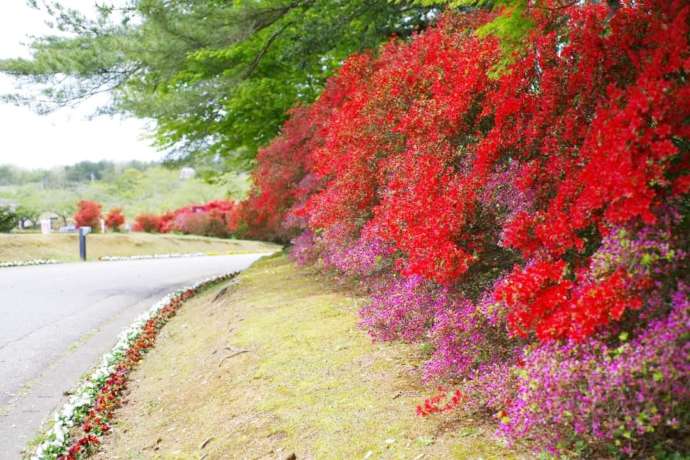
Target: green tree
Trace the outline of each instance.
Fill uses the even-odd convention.
[[[76,204],[80,197],[79,193],[71,189],[56,188],[46,189],[29,184],[23,187],[17,192],[16,196],[20,206],[32,209],[39,210],[39,214],[45,212],[52,212],[58,215],[62,221],[62,225],[66,225],[76,210]]]
[[[0,62],[0,70],[15,76],[28,84],[28,93],[11,95],[5,98],[44,110],[79,101],[96,93],[113,92],[113,105],[102,110],[124,112],[156,120],[156,142],[174,158],[187,160],[191,156],[222,157],[230,168],[247,168],[257,149],[275,135],[286,118],[286,111],[298,102],[310,102],[319,94],[327,77],[352,52],[373,48],[392,35],[408,36],[434,20],[438,7],[419,5],[413,0],[236,0],[130,0],[124,8],[101,4],[97,18],[91,20],[79,12],[62,7],[58,2],[48,4],[58,28],[68,35],[40,37],[32,42],[33,57],[29,59],[11,59]],[[34,96],[35,85],[39,85],[50,104],[40,104]]]
[[[18,223],[23,230],[29,222],[33,225],[31,226],[36,226],[41,212],[40,208],[31,207],[25,206],[20,205],[16,210],[16,214]]]
[[[114,163],[106,161],[95,162],[83,161],[74,165],[65,167],[65,175],[67,180],[71,182],[85,182],[103,179],[105,176],[110,175],[114,172]]]
[[[15,168],[11,166],[7,165],[0,165],[0,186],[3,186],[16,184],[17,180],[17,173]]]
[[[12,231],[17,225],[19,221],[17,214],[11,208],[7,207],[0,207],[0,233],[8,233]]]

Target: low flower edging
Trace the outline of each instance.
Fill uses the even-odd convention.
[[[135,260],[158,259],[180,258],[189,257],[198,257],[210,255],[211,254],[204,253],[198,252],[200,253],[181,253],[159,254],[142,255],[126,256],[104,256],[99,258],[100,261],[118,261]]]
[[[103,356],[101,362],[94,372],[82,382],[69,399],[67,403],[54,414],[54,426],[46,432],[43,440],[31,458],[33,460],[74,460],[87,457],[96,451],[101,442],[101,438],[110,431],[112,418],[115,410],[120,404],[120,398],[126,386],[129,375],[146,351],[153,347],[159,331],[176,313],[185,302],[203,289],[237,276],[237,272],[206,279],[187,288],[178,290],[164,297],[143,314],[128,328],[121,333],[116,344],[112,350]]]
[[[61,262],[53,259],[31,259],[29,260],[22,260],[12,261],[0,262],[0,268],[16,267],[27,266],[40,265],[57,264]]]

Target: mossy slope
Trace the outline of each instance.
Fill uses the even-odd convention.
[[[127,405],[120,411],[113,435],[108,438],[100,459],[158,458],[173,459],[285,458],[294,453],[298,459],[403,458],[415,459],[446,458],[518,458],[516,454],[504,449],[488,430],[474,425],[472,420],[458,420],[458,415],[421,419],[415,415],[415,407],[430,391],[418,382],[419,358],[413,348],[407,345],[374,344],[357,325],[356,310],[363,300],[328,288],[322,278],[297,269],[282,255],[261,260],[222,292],[220,287],[190,302],[163,331],[158,344],[134,374]]]

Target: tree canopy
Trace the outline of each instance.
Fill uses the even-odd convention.
[[[54,18],[55,34],[33,39],[31,58],[0,61],[0,71],[16,76],[22,84],[19,93],[4,96],[17,103],[28,104],[41,112],[76,103],[98,93],[113,93],[112,103],[101,111],[121,112],[156,120],[156,141],[174,159],[187,159],[191,157],[224,158],[229,167],[247,167],[258,149],[277,134],[290,108],[296,104],[311,102],[321,91],[326,79],[351,52],[374,48],[392,35],[407,36],[425,27],[437,14],[439,6],[419,4],[415,1],[353,0],[126,0],[117,4],[100,4],[95,18],[65,7],[58,2],[31,0],[35,7],[47,10]]]

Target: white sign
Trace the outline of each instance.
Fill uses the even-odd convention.
[[[52,230],[51,221],[50,219],[42,219],[40,222],[42,235],[43,234],[50,234]]]

